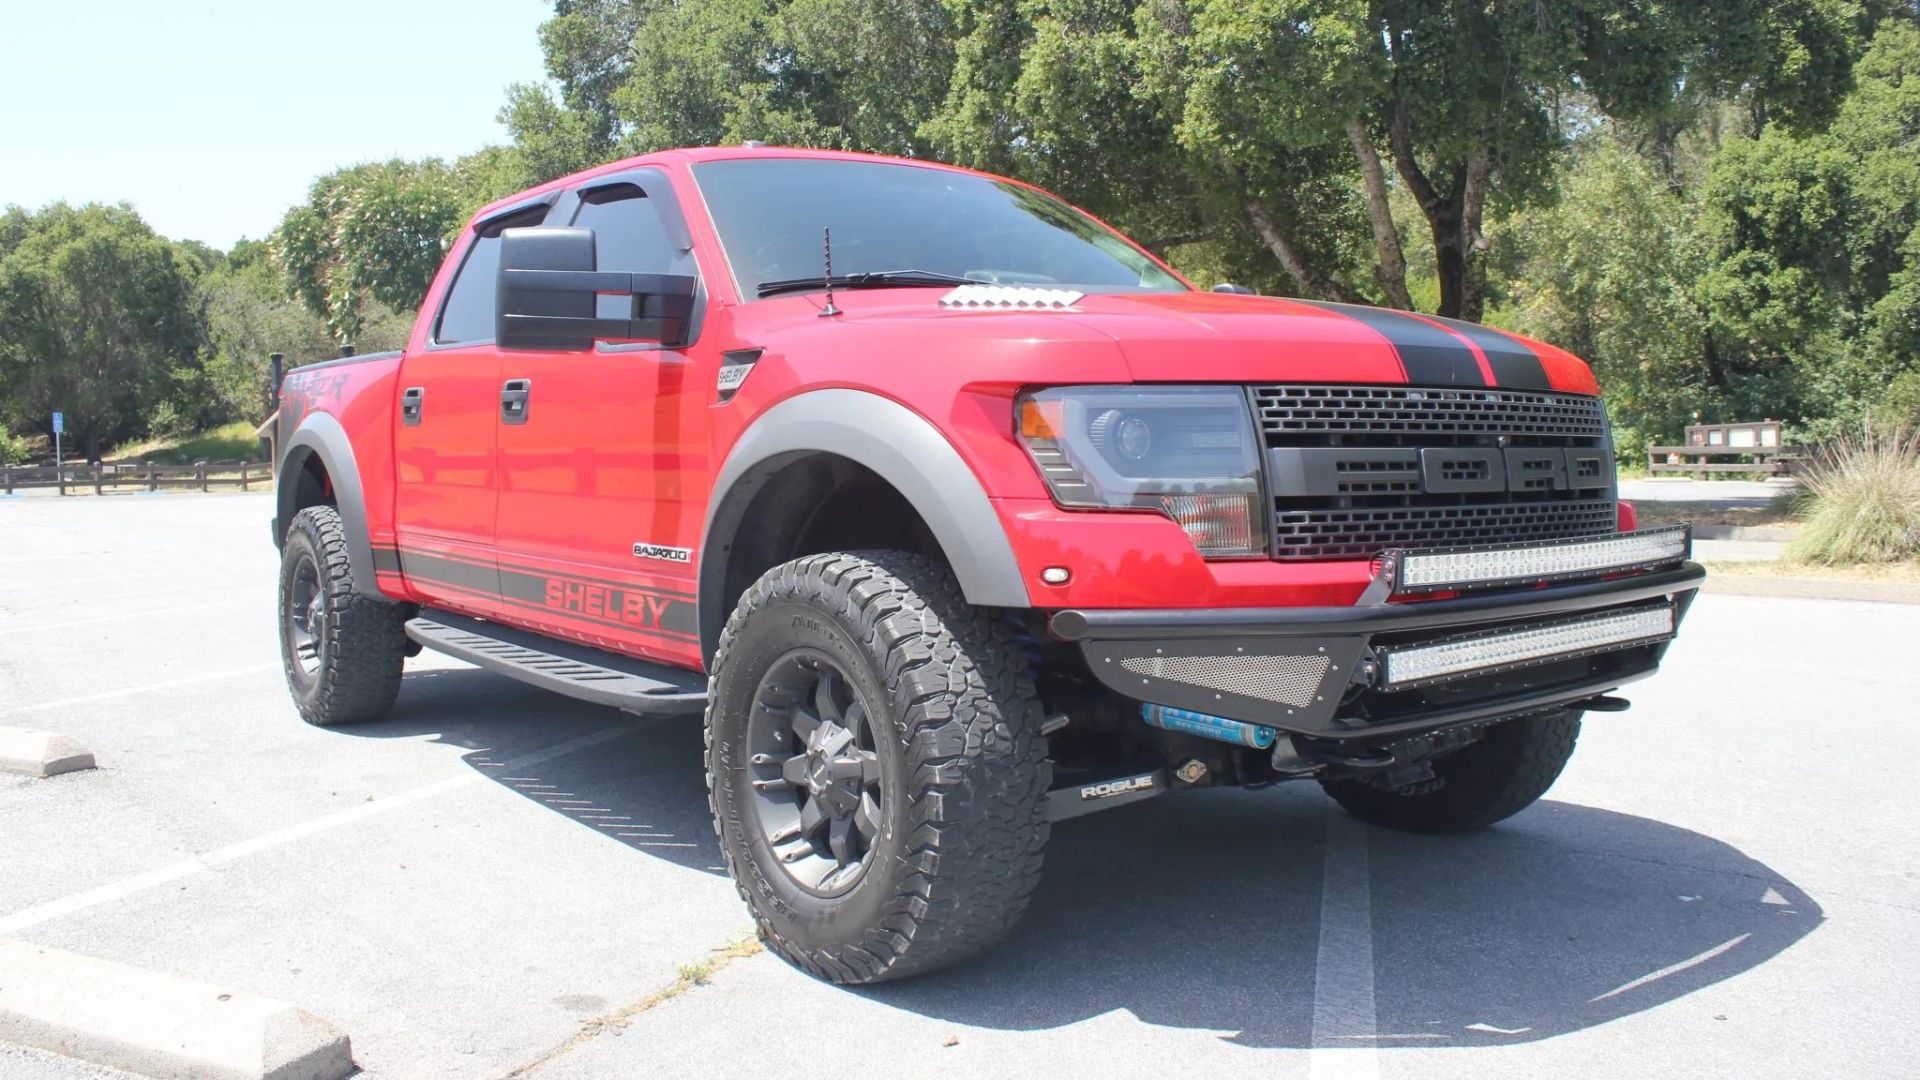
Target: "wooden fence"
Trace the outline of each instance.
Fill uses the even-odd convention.
[[[228,461],[202,461],[186,464],[121,461],[96,465],[30,466],[0,466],[0,490],[9,495],[20,489],[58,488],[61,494],[90,487],[96,495],[119,491],[201,490],[236,487],[245,492],[254,483],[272,483],[274,470],[270,462]]]

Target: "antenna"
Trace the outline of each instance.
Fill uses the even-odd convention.
[[[820,318],[836,316],[841,313],[834,305],[832,288],[833,280],[831,261],[831,251],[830,228],[823,228],[824,277],[823,282],[826,291],[825,306],[819,313]]]

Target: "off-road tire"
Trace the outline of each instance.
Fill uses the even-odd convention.
[[[343,523],[336,508],[320,504],[301,510],[290,524],[282,551],[277,614],[283,666],[298,712],[306,722],[323,728],[384,718],[398,695],[408,640],[403,629],[411,609],[379,598],[372,583],[354,580]],[[295,579],[302,562],[308,558],[317,569],[322,602],[325,606],[324,647],[319,652],[317,669],[309,675],[297,658],[288,616]]]
[[[1049,829],[1045,796],[1052,779],[1039,700],[1025,669],[1025,655],[999,615],[970,606],[944,563],[892,550],[806,556],[768,571],[740,600],[721,635],[710,684],[705,733],[709,799],[726,864],[768,947],[798,967],[833,983],[864,984],[921,973],[956,963],[998,942],[1021,915],[1039,878]],[[783,871],[756,821],[746,758],[747,716],[765,672],[796,649],[825,649],[886,713],[872,725],[885,793],[865,872],[847,893],[829,898],[809,893]]]
[[[1371,824],[1402,831],[1425,834],[1449,834],[1484,828],[1519,812],[1540,798],[1556,780],[1574,749],[1583,714],[1578,710],[1563,710],[1494,724],[1478,742],[1433,762],[1435,779],[1403,791],[1387,790],[1353,778],[1321,782],[1323,787],[1346,811]]]

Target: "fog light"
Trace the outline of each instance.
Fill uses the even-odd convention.
[[[1690,526],[1680,525],[1584,540],[1539,542],[1430,552],[1408,551],[1389,553],[1394,592],[1403,594],[1564,580],[1644,569],[1681,562],[1690,555]]]
[[[1494,631],[1437,643],[1396,648],[1384,651],[1384,688],[1397,689],[1416,684],[1623,648],[1666,639],[1674,634],[1675,620],[1673,606],[1665,604],[1512,630]]]

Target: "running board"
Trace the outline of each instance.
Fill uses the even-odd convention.
[[[570,697],[647,715],[691,713],[705,709],[707,679],[702,675],[431,608],[404,624],[407,636],[422,646],[517,680]]]
[[[1106,778],[1084,778],[1049,790],[1046,797],[1049,820],[1055,822],[1099,811],[1115,808],[1166,793],[1170,788],[1165,768],[1147,771]]]

